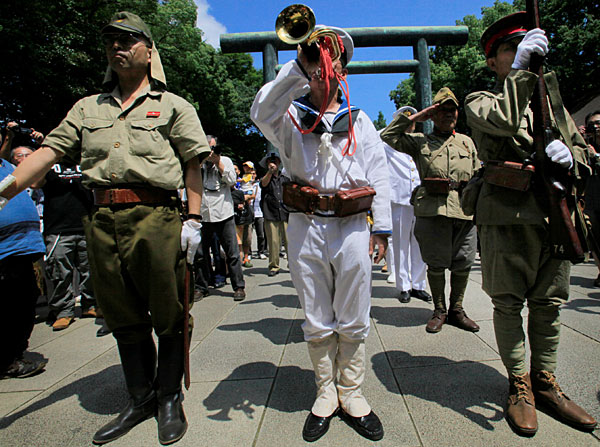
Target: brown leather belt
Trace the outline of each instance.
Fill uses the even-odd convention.
[[[315,203],[316,209],[327,212],[328,211],[333,211],[334,209],[334,196],[326,195],[318,195],[316,200]]]
[[[120,188],[116,189],[93,189],[94,204],[100,206],[129,204],[151,204],[166,203],[177,197],[177,192],[156,188]]]

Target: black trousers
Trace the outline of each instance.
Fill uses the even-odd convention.
[[[254,220],[254,227],[256,232],[257,238],[257,250],[258,254],[264,254],[266,250],[266,242],[264,224],[264,217],[256,217]]]
[[[215,233],[226,255],[226,260],[232,285],[234,291],[240,288],[245,288],[245,282],[243,276],[240,255],[237,240],[236,230],[233,216],[221,222],[202,222],[202,250],[204,262],[210,262],[210,245]]]
[[[28,346],[28,341],[33,329],[36,315],[35,308],[39,292],[33,267],[33,262],[41,257],[42,253],[34,255],[16,256],[8,256],[0,261],[0,300],[5,317],[4,323],[0,325],[0,366],[0,370],[4,370],[15,360],[21,357]]]

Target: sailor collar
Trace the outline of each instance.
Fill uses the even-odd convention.
[[[329,129],[329,125],[325,120],[321,120],[314,131],[315,134],[332,133],[347,133],[348,129],[350,112],[352,117],[352,123],[356,122],[360,110],[358,107],[350,105],[350,108],[344,97],[342,99],[340,106],[331,124],[331,129]],[[305,129],[312,127],[319,114],[319,110],[310,102],[307,95],[291,102],[297,109],[302,126]]]

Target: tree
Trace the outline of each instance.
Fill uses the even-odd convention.
[[[567,2],[556,0],[540,0],[541,23],[550,38],[550,51],[546,59],[546,70],[555,70],[563,87],[561,92],[567,108],[574,108],[593,92],[598,92],[597,80],[599,75],[597,60],[600,53],[600,19],[598,15],[600,2],[580,0]],[[468,41],[463,47],[451,46],[441,46],[430,50],[432,89],[434,93],[443,86],[449,86],[460,100],[473,91],[492,88],[495,82],[494,74],[487,68],[484,56],[480,46],[480,39],[484,30],[494,22],[505,15],[524,9],[524,0],[515,0],[512,5],[506,2],[496,0],[492,7],[482,7],[482,18],[478,19],[473,15],[469,15],[455,23],[469,27]],[[414,78],[412,74],[409,79],[403,81],[390,93],[390,97],[397,106],[415,103]],[[463,113],[457,125],[457,131],[466,132],[467,128]]]
[[[380,130],[386,127],[387,125],[384,115],[382,112],[383,111],[379,111],[377,119],[373,121],[373,123],[376,129],[379,130]]]
[[[149,25],[166,73],[168,90],[189,100],[195,107],[206,132],[218,135],[231,154],[244,159],[259,159],[266,145],[249,118],[250,105],[262,82],[262,74],[253,68],[251,56],[245,54],[225,55],[202,41],[202,31],[195,27],[197,9],[193,0],[32,0],[25,2],[15,0],[3,0],[0,4],[0,35],[4,44],[0,49],[0,56],[5,63],[0,66],[0,119],[18,119],[46,133],[56,126],[76,101],[84,96],[100,92],[104,73],[107,65],[99,31],[116,11],[128,10],[137,14]]]

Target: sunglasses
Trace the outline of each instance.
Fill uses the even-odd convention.
[[[102,35],[102,41],[105,47],[111,47],[115,41],[121,46],[125,48],[129,48],[133,46],[139,42],[144,42],[148,46],[147,40],[142,35],[128,32],[124,32],[122,33],[107,33]]]

